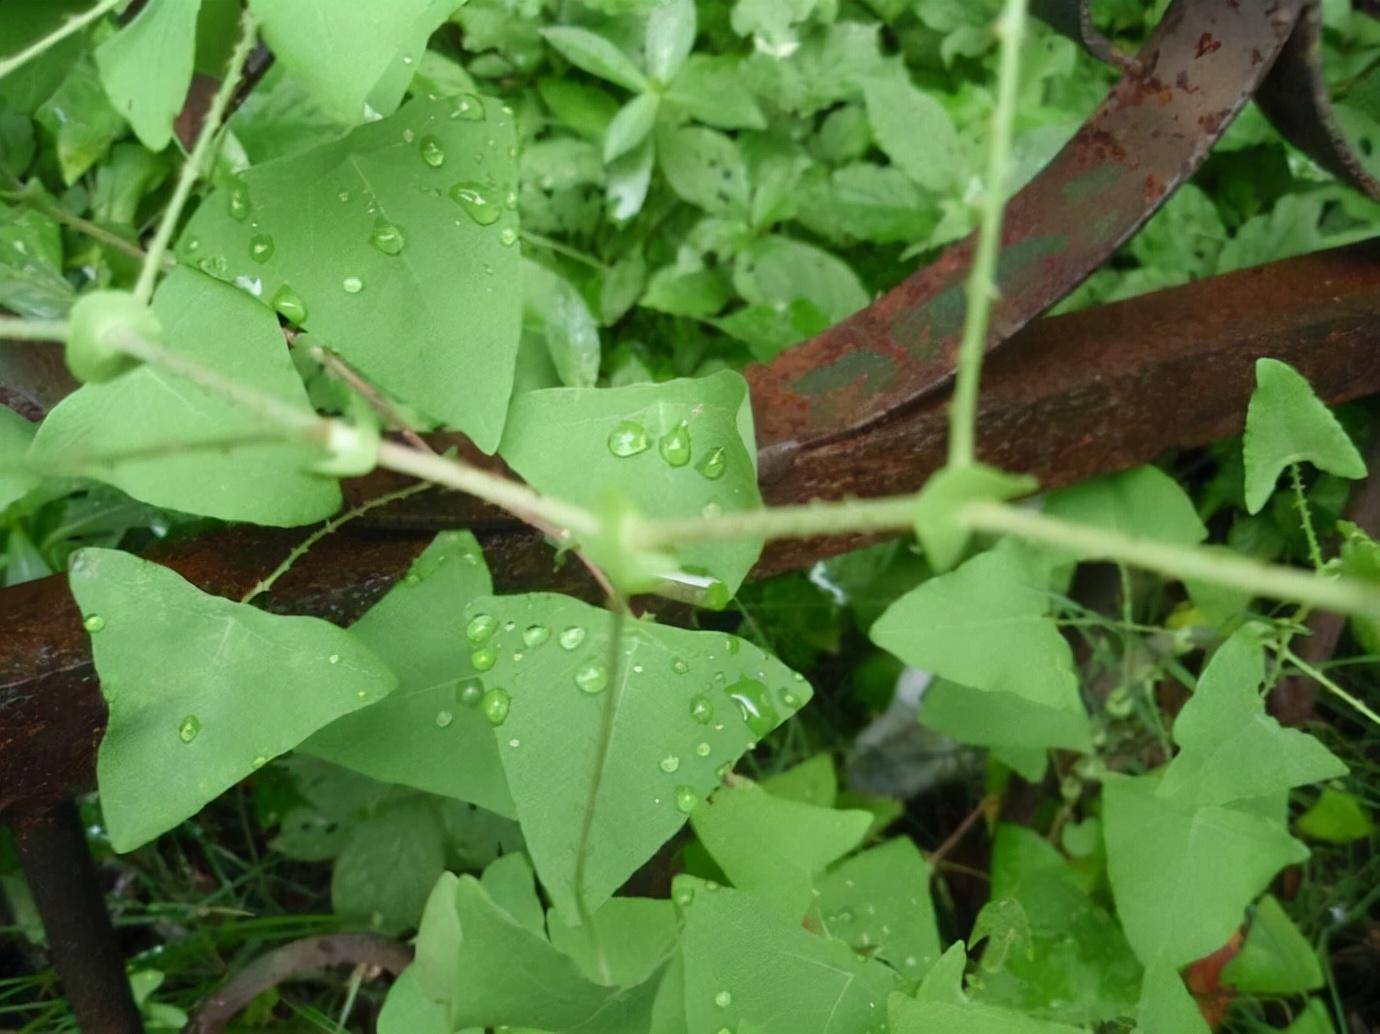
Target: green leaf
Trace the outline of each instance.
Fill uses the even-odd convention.
[[[542,37],[575,66],[591,74],[622,86],[634,92],[645,93],[651,84],[632,61],[610,41],[588,30],[570,26],[555,26],[541,30]]]
[[[970,1001],[956,989],[939,990],[922,988],[919,996],[914,999],[896,991],[888,1000],[889,1034],[936,1034],[950,1031],[963,1034],[1074,1034],[1084,1029],[1030,1017],[1016,1011],[986,1004]],[[958,960],[962,958],[961,946],[956,945]]]
[[[1198,516],[1191,499],[1173,478],[1155,466],[1144,466],[1127,471],[1101,477],[1052,493],[1045,504],[1044,511],[1051,516],[1123,535],[1185,546],[1197,545],[1207,537],[1207,530]]]
[[[658,137],[658,158],[660,167],[673,191],[683,199],[711,213],[744,215],[748,204],[748,171],[737,143],[726,135],[705,127],[687,127],[661,133]]]
[[[35,111],[34,119],[54,141],[63,181],[71,185],[105,155],[108,149],[125,132],[125,122],[111,104],[99,80],[95,64],[89,55],[83,55],[71,68],[57,91]]]
[[[997,970],[985,969],[976,997],[984,1002],[1016,1009],[1046,1019],[1085,1024],[1107,1023],[1134,1011],[1140,991],[1142,970],[1117,922],[1089,894],[1089,882],[1044,838],[1032,829],[1002,822],[993,840],[991,898],[1018,901],[1029,923],[1029,949],[1010,952]],[[1100,830],[1094,830],[1098,849],[1101,845]]]
[[[60,228],[51,217],[37,210],[20,206],[10,207],[0,204],[0,304],[21,316],[40,318],[54,318],[66,315],[74,300],[75,290],[63,275],[63,249]]]
[[[381,660],[344,630],[315,618],[279,616],[203,593],[169,569],[116,550],[84,549],[74,557],[68,578],[92,639],[93,656],[110,713],[98,755],[97,770],[103,813],[116,851],[133,849],[196,813],[201,807],[272,758],[296,746],[315,729],[392,691],[397,681]]]
[[[505,461],[535,489],[582,506],[597,506],[615,489],[648,518],[698,517],[711,506],[726,514],[760,507],[750,404],[745,381],[735,372],[723,371],[708,377],[607,389],[560,388],[528,392],[514,399],[511,417],[500,451]],[[760,539],[685,545],[678,554],[684,564],[698,567],[723,584],[734,593],[761,551]]]
[[[341,504],[336,483],[302,471],[318,454],[303,444],[258,441],[266,430],[257,414],[178,375],[148,364],[104,384],[87,384],[54,407],[38,430],[29,456],[34,464],[82,464],[95,477],[153,505],[219,518],[282,526],[305,524],[331,515]],[[164,330],[163,346],[256,390],[308,411],[305,391],[291,364],[276,320],[248,296],[190,270],[178,270],[161,283],[152,308]],[[228,443],[234,447],[175,449],[179,443]],[[131,458],[103,460],[125,453]]]
[[[1180,750],[1167,768],[1156,790],[1157,797],[1176,798],[1186,805],[1211,805],[1258,797],[1347,774],[1346,766],[1314,737],[1299,730],[1283,728],[1267,711],[1259,691],[1265,676],[1265,652],[1253,628],[1240,629],[1217,650],[1200,677],[1196,691],[1175,720],[1173,733]]]
[[[851,268],[839,258],[813,245],[778,235],[769,235],[758,239],[737,257],[734,279],[738,291],[748,303],[779,306],[786,305],[797,299],[809,299],[832,323],[840,321],[868,304],[871,296]]]
[[[975,742],[987,745],[1031,747],[1058,746],[1076,750],[1090,749],[1090,726],[1081,701],[1070,648],[1049,613],[1053,601],[1041,585],[1032,580],[1024,553],[1009,545],[973,557],[951,573],[932,578],[897,601],[871,626],[871,640],[908,664],[932,672],[960,686],[948,692],[947,713],[961,719],[965,710],[973,708]],[[923,720],[932,725],[939,714],[936,684],[928,692]]]
[[[29,115],[54,93],[85,46],[89,31],[70,34],[7,75],[0,82],[0,108],[21,115]],[[11,56],[52,33],[69,18],[83,13],[91,6],[84,0],[8,0],[5,6],[5,57]]]
[[[807,180],[798,218],[809,228],[841,244],[850,244],[859,239],[878,244],[914,244],[925,240],[934,230],[937,216],[917,186],[895,167],[856,162],[833,171],[827,177],[817,175]]]
[[[915,506],[915,523],[916,533],[931,565],[936,571],[947,571],[959,561],[971,537],[971,530],[958,519],[964,507],[978,501],[1004,501],[1033,492],[1038,484],[1030,476],[1012,475],[980,463],[959,467],[948,466],[939,471],[926,483]]]
[[[844,860],[818,881],[820,918],[829,937],[848,943],[856,951],[876,956],[909,980],[928,971],[942,953],[929,887],[930,871],[918,848],[908,838],[898,837]]]
[[[1335,1029],[1329,1011],[1319,998],[1311,998],[1302,1012],[1285,1030],[1283,1034],[1335,1034]]]
[[[675,881],[673,894],[683,905],[684,1011],[689,1032],[742,1029],[750,1023],[764,1034],[847,1034],[870,1029],[878,1022],[894,976],[879,962],[862,960],[845,944],[806,932],[798,921],[789,921],[750,892],[712,886],[684,875]]]
[[[34,424],[7,406],[0,406],[0,511],[25,495],[38,484],[40,479],[23,470],[15,469],[23,463],[36,429]]]
[[[684,110],[699,122],[721,129],[766,129],[767,121],[756,98],[748,87],[741,57],[729,54],[714,55],[694,54],[687,59],[665,94],[666,99]]]
[[[863,84],[867,115],[877,142],[893,163],[924,188],[938,192],[953,191],[964,172],[960,142],[949,115],[937,101],[911,84],[907,73],[899,69],[893,73],[870,78]]]
[[[697,25],[696,7],[693,0],[662,0],[648,14],[644,44],[647,75],[660,84],[668,84],[682,67],[694,44]]]
[[[95,58],[105,90],[116,108],[122,113],[141,142],[151,151],[161,151],[170,142],[174,120],[181,111],[191,80],[200,0],[151,0],[135,19],[95,50]]]
[[[655,153],[653,139],[649,136],[638,148],[617,160],[609,167],[606,186],[606,199],[610,218],[617,222],[623,222],[636,216],[642,209],[649,189]]]
[[[762,779],[760,784],[763,789],[775,796],[786,800],[829,808],[834,807],[838,793],[838,779],[833,757],[828,753],[819,753],[789,769]]]
[[[621,108],[610,122],[604,138],[603,157],[605,162],[611,162],[633,150],[647,138],[655,122],[660,102],[659,94],[647,93],[636,96]]]
[[[261,30],[274,55],[333,117],[348,124],[394,112],[411,77],[411,65],[420,57],[431,34],[463,0],[355,0],[347,14],[329,0],[250,0],[250,9],[261,24]]]
[[[817,0],[735,0],[731,15],[732,30],[739,35],[757,37],[770,47],[779,47],[792,43],[795,39],[792,27],[806,19],[816,7]]]
[[[255,165],[304,152],[344,136],[354,122],[353,118],[343,122],[331,116],[316,103],[309,92],[288,74],[281,63],[274,63],[268,70],[263,79],[245,99],[229,120],[229,129],[241,144],[251,163]]]
[[[525,259],[523,263],[523,282],[525,313],[528,324],[543,334],[549,355],[562,384],[568,387],[583,388],[593,387],[597,379],[602,354],[598,326],[585,300],[572,284],[561,275],[534,261]]]
[[[414,563],[407,576],[351,628],[353,635],[382,658],[398,676],[398,689],[374,705],[337,719],[302,744],[301,750],[379,779],[470,802],[510,817],[514,810],[489,724],[479,710],[478,672],[456,640],[463,632],[461,616],[467,603],[492,591],[491,580],[477,541],[466,531],[440,534]],[[437,615],[450,615],[448,621],[438,621]]]
[[[1228,962],[1221,972],[1222,983],[1246,994],[1291,995],[1322,987],[1325,980],[1315,950],[1298,929],[1275,897],[1267,894],[1257,904],[1244,942],[1239,953]]]
[[[1325,786],[1318,798],[1296,821],[1295,826],[1298,832],[1313,840],[1342,844],[1353,842],[1370,836],[1375,831],[1375,824],[1354,795]]]
[[[1103,779],[1103,819],[1110,880],[1120,918],[1128,939],[1142,962],[1180,967],[1221,947],[1241,922],[1246,907],[1284,866],[1306,860],[1309,852],[1283,828],[1283,798],[1265,798],[1222,806],[1196,807],[1157,795],[1160,772],[1134,778],[1111,773]]]
[[[618,110],[618,104],[603,88],[568,78],[544,78],[538,82],[538,91],[543,101],[558,121],[586,139],[597,141],[603,139],[610,123]]]
[[[594,910],[683,825],[690,811],[719,784],[719,771],[810,699],[810,687],[773,658],[736,638],[624,619],[615,672],[609,669],[617,620],[611,613],[553,593],[479,599],[466,608],[471,628],[494,629],[474,650],[490,700],[503,701],[496,710],[488,706],[509,786],[534,865],[553,902],[564,915],[578,915],[580,904]]]
[[[1249,402],[1243,446],[1247,509],[1257,514],[1268,500],[1282,471],[1291,464],[1305,461],[1340,477],[1355,479],[1366,476],[1365,462],[1335,417],[1317,397],[1306,380],[1290,366],[1277,360],[1261,357],[1256,364],[1257,386]]]
[[[442,875],[427,903],[417,941],[417,976],[427,996],[446,1004],[450,1029],[461,1027],[532,1026],[545,1030],[603,1032],[610,1034],[632,1034],[637,1029],[629,1022],[642,1010],[645,1031],[645,1005],[619,989],[597,984],[582,975],[571,958],[518,922],[494,902],[479,881],[472,876]]]
[[[1176,968],[1164,963],[1156,963],[1147,969],[1140,999],[1136,1013],[1138,1023],[1137,1030],[1145,1034],[1210,1034],[1210,1028]]]
[[[142,146],[132,142],[121,142],[113,147],[107,162],[98,167],[91,198],[92,218],[99,223],[134,228],[143,199],[166,180],[170,167],[168,156],[152,154]]]
[[[331,894],[334,911],[345,921],[363,923],[384,933],[395,934],[415,927],[432,887],[446,869],[446,838],[438,813],[429,801],[414,798],[394,804],[352,827],[347,840],[332,869]]]
[[[695,834],[736,888],[752,891],[788,918],[801,919],[809,908],[815,880],[827,867],[858,847],[872,824],[872,815],[864,811],[843,811],[787,800],[769,793],[750,781],[739,778],[714,794],[707,806],[695,809],[691,819]]]
[[[613,897],[594,912],[588,925],[569,922],[554,910],[547,916],[551,942],[575,961],[591,980],[623,986],[634,986],[648,979],[667,962],[679,939],[681,927],[672,901],[630,897]]]
[[[413,965],[407,968],[390,987],[377,1020],[377,1034],[454,1034],[448,1019],[445,1005],[429,997],[423,988],[418,967]]]
[[[248,170],[239,182],[217,191],[202,205],[179,241],[180,257],[221,278],[235,282],[326,342],[375,384],[449,426],[463,430],[482,450],[492,452],[501,436],[513,375],[521,322],[520,261],[515,213],[516,155],[513,121],[494,99],[422,100],[410,101],[395,116],[360,127],[341,140]]]
[[[546,918],[537,892],[535,878],[531,865],[525,855],[518,851],[496,859],[485,868],[480,878],[481,884],[492,900],[518,923],[539,936],[546,936]]]

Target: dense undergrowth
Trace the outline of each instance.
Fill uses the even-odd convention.
[[[37,424],[0,408],[0,553],[6,585],[69,573],[112,715],[85,821],[150,1030],[177,1030],[207,992],[270,948],[310,934],[364,928],[418,941],[418,962],[391,988],[365,968],[267,992],[234,1030],[545,1031],[713,1034],[1113,1030],[1360,1031],[1380,1013],[1375,810],[1380,805],[1374,617],[1356,616],[1336,658],[1308,668],[1298,645],[1312,607],[1205,582],[1174,580],[1017,537],[888,542],[762,582],[744,582],[763,538],[702,538],[635,549],[625,518],[716,523],[759,508],[743,365],[765,360],[857,310],[978,226],[1000,60],[993,2],[865,0],[370,2],[348,15],[322,0],[250,2],[275,61],[235,107],[202,178],[188,180],[173,124],[192,73],[220,77],[240,38],[237,2],[152,0],[133,21],[113,10],[0,80],[0,306],[22,318],[57,321],[82,385]],[[399,585],[350,632],[208,597],[138,555],[229,522],[308,525],[339,508],[336,479],[374,466],[379,426],[461,430],[541,493],[514,506],[628,592],[699,593],[671,626],[549,594],[501,596],[468,533],[442,533]],[[1373,404],[1326,410],[1288,366],[1263,363],[1246,436],[1043,497],[1045,515],[1190,550],[1207,541],[1260,561],[1373,582],[1380,551],[1343,513],[1372,449]],[[1060,307],[1084,307],[1374,235],[1380,210],[1284,144],[1252,107],[1150,224]],[[1097,104],[1113,75],[1067,41],[1032,23],[1022,38],[1006,190],[1034,175]],[[1,839],[0,1029],[73,1030],[10,844]],[[1325,2],[1327,56],[1345,126],[1367,154],[1380,135],[1380,24]],[[82,5],[30,0],[0,7],[3,50],[14,53]],[[1324,682],[1305,733],[1274,724],[1263,701],[1281,681]],[[1099,3],[1103,25],[1134,46],[1166,4]],[[135,292],[137,318],[101,307],[102,291]],[[314,413],[344,415],[323,450]],[[1195,963],[1230,942],[1225,970]],[[133,332],[124,355],[99,330]]]

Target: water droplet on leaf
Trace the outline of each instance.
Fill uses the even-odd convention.
[[[732,995],[726,989],[716,994],[714,1001],[719,1008],[728,1008],[732,1003]]]
[[[447,727],[452,724],[454,716],[452,712],[448,710],[439,710],[435,717],[435,723],[438,727],[443,728]]]
[[[197,738],[201,728],[201,724],[199,718],[195,715],[188,715],[182,721],[179,726],[178,733],[182,742],[190,743]]]
[[[444,164],[446,155],[442,143],[438,138],[432,135],[422,136],[420,143],[420,153],[426,164],[434,168],[438,168]]]
[[[699,757],[708,757],[711,752],[711,745],[707,742],[702,741],[696,746],[695,751]]]
[[[499,234],[499,239],[501,244],[506,247],[511,247],[518,241],[518,234],[516,230],[511,227],[504,227]]]
[[[228,197],[228,208],[230,216],[237,221],[244,221],[249,215],[251,207],[248,186],[241,182],[237,182],[230,189]]]
[[[492,637],[498,626],[497,619],[491,615],[485,614],[478,614],[470,620],[466,628],[466,638],[473,644],[477,646],[486,642]]]
[[[699,796],[693,788],[688,786],[681,786],[676,789],[675,796],[676,808],[683,813],[688,814],[692,812],[698,804]]]
[[[649,439],[646,429],[639,423],[628,419],[619,423],[609,435],[608,446],[610,453],[619,458],[630,457],[644,452],[649,446]]]
[[[458,685],[457,698],[461,705],[472,708],[478,705],[484,693],[482,682],[476,678],[470,678],[461,681]]]
[[[708,725],[712,720],[714,712],[713,706],[709,698],[701,694],[692,698],[690,702],[690,715],[694,720],[703,725]]]
[[[463,93],[456,98],[450,114],[450,119],[472,121],[481,121],[485,119],[486,115],[482,100],[477,95],[470,93]]]
[[[528,648],[533,648],[542,644],[549,638],[550,634],[549,628],[543,625],[531,625],[524,630],[522,637],[523,642]]]
[[[472,181],[463,181],[454,184],[450,190],[450,196],[469,216],[477,224],[483,226],[491,225],[498,220],[501,214],[499,207],[495,204],[482,184]]]
[[[574,680],[579,689],[588,694],[596,694],[604,690],[608,683],[608,673],[605,667],[596,661],[586,661],[575,673]]]
[[[679,758],[673,755],[669,755],[660,760],[658,766],[660,770],[668,774],[672,774],[678,770],[680,766],[680,762]]]
[[[509,714],[511,703],[510,695],[503,688],[494,688],[487,691],[482,698],[481,709],[487,721],[492,725],[497,727],[503,724]]]
[[[274,309],[291,323],[301,325],[307,317],[307,307],[299,295],[288,284],[282,284],[273,296],[271,303]]]
[[[684,659],[677,657],[672,660],[672,670],[677,674],[686,674],[689,670],[689,665]]]
[[[663,460],[672,467],[680,467],[686,465],[691,459],[691,441],[689,427],[685,421],[681,421],[678,425],[669,432],[661,437],[658,443],[658,450]]]
[[[741,715],[750,730],[759,738],[771,732],[779,722],[779,716],[769,699],[766,687],[761,683],[751,679],[741,679],[726,688],[727,693],[737,704]]]
[[[255,234],[250,239],[250,257],[257,263],[265,263],[273,256],[275,249],[275,244],[271,236],[264,234]]]
[[[574,650],[585,640],[586,632],[582,626],[570,626],[560,633],[558,640],[561,647],[567,650]]]
[[[470,658],[472,666],[480,672],[487,671],[494,667],[497,660],[497,652],[493,646],[484,646],[473,651]]]
[[[364,284],[363,279],[357,276],[351,275],[342,278],[342,287],[345,292],[351,294],[356,294],[363,290]]]
[[[712,480],[716,480],[724,474],[727,462],[725,449],[721,447],[714,447],[696,464],[696,468],[703,477]]]
[[[398,227],[383,219],[379,219],[376,223],[370,237],[370,243],[377,250],[386,255],[395,256],[401,253],[405,246],[405,239]]]
[[[83,623],[84,629],[90,633],[96,633],[102,631],[105,627],[106,623],[104,618],[97,614],[87,616]]]

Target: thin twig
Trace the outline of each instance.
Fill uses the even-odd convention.
[[[345,524],[379,507],[416,495],[433,487],[433,483],[422,481],[390,493],[373,498],[328,520],[295,546],[278,566],[269,574],[257,582],[241,598],[240,603],[249,603],[270,589],[304,555],[319,542]]]
[[[30,60],[40,55],[70,35],[79,31],[119,5],[124,0],[102,0],[85,13],[68,18],[55,30],[24,49],[0,62],[0,81]]]
[[[365,399],[378,415],[398,429],[403,438],[414,448],[420,451],[434,453],[429,444],[411,428],[397,407],[374,385],[354,370],[343,359],[330,349],[320,345],[313,344],[308,346],[308,352],[331,376],[347,385]]]
[[[993,800],[990,796],[983,798],[940,845],[936,850],[928,855],[926,859],[931,868],[938,867],[946,857],[958,844],[973,826],[986,812],[992,806]]]
[[[213,143],[218,139],[220,126],[236,89],[246,60],[255,43],[257,22],[247,6],[242,13],[240,23],[240,37],[230,58],[225,77],[212,100],[196,142],[181,171],[173,193],[150,245],[133,292],[138,299],[147,302],[152,296],[154,284],[182,211],[211,153]]]

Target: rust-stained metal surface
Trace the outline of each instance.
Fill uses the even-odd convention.
[[[1176,0],[1139,56],[1141,75],[1124,75],[1100,107],[1044,170],[1008,204],[997,277],[1000,296],[993,308],[987,347],[999,345],[1084,279],[1149,218],[1168,195],[1194,171],[1261,81],[1288,39],[1304,0]],[[966,309],[964,288],[974,246],[971,238],[955,246],[866,309],[748,374],[755,397],[772,400],[758,412],[764,434],[779,450],[794,451],[856,432],[940,389],[949,382]]]
[[[1239,430],[1253,383],[1254,360],[1268,354],[1295,365],[1332,402],[1380,391],[1380,243],[1370,243],[1248,270],[1084,312],[1037,321],[990,361],[980,401],[978,445],[980,456],[1009,470],[1029,471],[1048,488],[1147,462],[1169,449],[1203,444]],[[62,576],[0,591],[5,633],[0,640],[0,811],[46,807],[72,788],[89,786],[106,713],[90,662],[87,638]],[[458,494],[433,492],[401,502],[322,541],[276,586],[268,602],[277,611],[320,615],[344,625],[359,615],[400,576],[436,529],[476,524],[499,591],[548,588],[592,595],[592,587],[576,562],[553,568],[552,553],[535,534]],[[762,490],[770,503],[889,494],[919,486],[944,460],[948,400],[936,396],[864,432],[794,456]],[[206,591],[236,597],[277,564],[304,532],[244,527],[197,539],[173,549],[165,561]],[[842,536],[825,541],[784,541],[770,546],[753,574],[757,577],[799,568],[861,543]],[[347,487],[366,499],[394,486],[388,475],[375,475]]]

